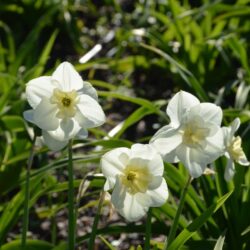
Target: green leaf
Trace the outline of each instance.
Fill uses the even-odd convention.
[[[128,140],[111,138],[109,138],[105,140],[95,140],[91,142],[86,143],[85,146],[101,146],[108,149],[111,149],[119,147],[126,147],[130,148],[132,145],[134,143]]]
[[[140,55],[136,55],[138,56],[130,56],[120,59],[119,60],[115,59],[109,62],[109,67],[119,72],[127,72],[132,71],[136,68],[134,67],[147,67],[148,65],[148,63],[145,57]]]
[[[0,171],[0,196],[6,193],[10,190],[17,185],[20,174],[22,170],[21,166],[18,164],[16,164],[10,165],[6,167],[6,165],[2,164],[3,171]],[[4,169],[3,167],[4,165]]]
[[[114,91],[118,88],[112,84],[108,83],[104,81],[98,80],[96,80],[92,79],[94,80],[89,80],[90,83],[94,86],[95,86],[107,89],[111,91]]]
[[[214,250],[222,250],[223,249],[223,245],[225,240],[225,236],[223,235],[219,237],[214,248]]]
[[[149,109],[144,107],[140,107],[140,108],[133,112],[130,116],[125,119],[121,127],[115,135],[115,138],[119,138],[126,130],[127,129],[134,124],[139,121],[143,119],[142,118],[146,116],[154,113],[155,112],[151,109],[150,111]]]
[[[119,226],[121,225],[110,226],[100,229],[97,230],[97,235],[118,235],[122,233],[144,233],[145,231],[145,225],[137,225],[133,223],[130,223],[125,225]],[[154,232],[154,234],[161,234],[161,233],[166,231],[166,226],[162,223],[152,223],[152,232]],[[80,237],[75,241],[79,244],[84,241],[89,239],[91,234],[89,233],[87,233],[87,234],[81,237]]]
[[[1,119],[4,124],[6,129],[13,132],[18,132],[23,131],[25,130],[25,126],[24,121],[22,118],[23,117],[13,115],[11,116],[6,116],[8,115],[4,116],[3,115],[2,119]]]
[[[240,60],[242,65],[247,72],[249,76],[250,75],[250,71],[248,63],[248,57],[247,53],[246,44],[245,44],[239,39],[235,36],[234,36],[227,40],[227,42],[231,48],[236,57]],[[250,11],[250,8],[249,9]]]
[[[104,91],[98,91],[98,94],[101,96],[115,98],[130,102],[146,107],[151,110],[157,112],[157,109],[155,105],[151,102],[145,99],[141,98],[132,97],[127,95],[120,94],[120,93]]]
[[[4,241],[5,237],[15,224],[19,218],[23,209],[25,189],[21,189],[5,206],[0,218],[0,246],[2,241]],[[31,180],[30,183],[31,188],[30,199],[30,206],[32,206],[38,197],[37,193],[38,194],[42,195],[45,191],[45,190],[41,188],[41,180],[42,176],[37,176],[37,177]]]
[[[34,28],[29,34],[24,41],[20,46],[17,52],[16,59],[12,64],[10,68],[10,72],[15,75],[17,73],[18,69],[24,62],[25,58],[30,54],[28,53],[32,53],[32,49],[34,49],[37,43],[38,38],[40,33],[42,30],[50,21],[55,12],[58,11],[59,6],[54,5],[56,6],[51,7],[45,14],[38,19],[37,23],[33,25]]]
[[[25,250],[52,250],[53,246],[51,243],[45,241],[39,240],[27,240],[27,241],[26,245]],[[10,242],[6,244],[1,247],[1,250],[21,250],[21,242],[20,240],[17,240]]]
[[[166,174],[166,178],[168,184],[170,181],[170,186],[173,190],[178,191],[184,187],[185,183],[185,175],[177,168],[172,164],[168,163],[165,164]],[[200,214],[199,210],[200,209],[205,211],[205,207],[203,202],[200,197],[192,186],[190,185],[188,189],[188,195],[186,198],[186,203],[189,203],[190,199],[188,197],[190,196],[192,201],[195,202],[193,212],[197,214],[198,215]],[[192,204],[188,204],[192,207],[194,206]],[[199,209],[198,210],[197,205],[199,208]]]
[[[63,243],[59,243],[61,244],[51,249],[52,250],[67,250],[68,246],[69,245],[65,242],[61,242]]]
[[[202,215],[197,218],[186,228],[179,234],[169,247],[168,250],[174,250],[178,249],[182,246],[183,246],[186,241],[207,221],[211,215],[217,211],[225,202],[230,196],[233,192],[233,190],[232,190],[226,194],[222,197],[217,200],[217,202],[210,206]]]
[[[111,250],[116,250],[103,236],[99,235],[98,237],[102,240],[102,243],[103,241],[105,245]]]
[[[250,12],[250,8],[247,6],[236,6],[238,5],[234,6],[234,8],[229,8],[229,11],[225,12],[223,11],[224,14],[218,16],[214,21],[217,22],[222,20],[226,20],[227,18],[238,17],[246,15],[249,16]]]
[[[1,21],[0,22],[0,28],[2,28],[4,30],[8,45],[8,49],[6,55],[7,53],[6,57],[7,61],[12,62],[14,60],[15,56],[15,45],[14,38],[12,32],[8,26],[8,25]],[[2,55],[0,61],[4,64],[4,61],[5,57],[3,56]],[[1,65],[1,69],[5,68],[5,65]],[[0,45],[1,47],[1,42]]]
[[[178,62],[171,57],[171,56],[159,49],[149,45],[141,43],[141,46],[159,55],[168,61],[171,65],[175,66],[179,74],[188,85],[194,89],[196,93],[201,99],[201,100],[206,101],[208,100],[207,94],[206,93],[199,82],[197,80],[193,74]]]
[[[38,77],[43,73],[45,65],[50,56],[50,53],[52,49],[55,42],[56,37],[57,37],[58,32],[57,28],[52,34],[49,39],[43,51],[42,52],[36,67],[35,66],[35,70],[30,78],[33,78]]]

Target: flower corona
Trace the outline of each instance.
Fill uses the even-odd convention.
[[[163,162],[160,156],[151,145],[134,144],[131,149],[125,148],[117,148],[106,153],[101,159],[101,164],[102,172],[107,179],[104,188],[105,191],[113,189],[113,192],[111,197],[111,201],[120,214],[125,217],[129,221],[136,221],[145,215],[149,207],[157,207],[164,204],[168,197],[168,188],[165,179],[162,177],[164,169]]]
[[[196,97],[184,91],[180,91],[170,100],[167,109],[167,113],[170,118],[170,124],[161,128],[152,138],[150,142],[162,156],[165,161],[172,162],[177,162],[181,161],[189,171],[192,177],[196,178],[202,175],[208,164],[210,163],[222,155],[224,145],[223,142],[223,135],[221,127],[220,127],[222,119],[222,112],[221,108],[211,103],[200,103]]]
[[[50,103],[52,104],[56,104],[58,109],[58,111],[56,114],[57,117],[62,119],[74,117],[77,111],[77,106],[76,106],[79,102],[79,100],[77,92],[74,90],[73,90],[69,92],[64,92],[59,89],[55,88],[57,89],[54,89],[53,94],[50,99]]]

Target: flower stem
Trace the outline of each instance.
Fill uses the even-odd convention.
[[[35,150],[36,135],[34,135],[34,137],[32,141],[32,145],[29,156],[27,164],[27,168],[25,184],[25,193],[24,208],[23,221],[22,234],[22,238],[21,245],[22,249],[26,249],[27,231],[28,231],[29,221],[29,207],[30,189],[30,174],[31,168],[33,161]]]
[[[93,250],[94,248],[96,235],[97,227],[100,216],[101,210],[105,195],[105,193],[103,190],[100,195],[100,197],[97,210],[96,216],[95,216],[92,228],[92,230],[89,241],[88,246],[88,250]]]
[[[152,214],[152,210],[150,207],[147,214],[146,227],[145,243],[144,248],[146,250],[150,250],[150,246],[151,230],[151,222]]]
[[[69,140],[68,147],[68,217],[69,215],[68,222],[68,249],[73,250],[75,249],[75,230],[76,226],[75,221],[74,199],[74,179],[73,170],[72,151],[72,140]]]
[[[172,227],[171,227],[167,241],[166,241],[163,249],[166,250],[170,245],[174,239],[175,237],[178,226],[180,216],[184,206],[185,198],[186,194],[188,190],[188,188],[192,180],[192,178],[190,175],[189,177],[186,184],[185,185],[180,198],[180,202],[175,216],[174,219]]]

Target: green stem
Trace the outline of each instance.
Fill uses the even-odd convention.
[[[95,217],[94,220],[92,228],[92,230],[89,241],[88,246],[88,250],[93,250],[94,248],[96,235],[97,227],[100,216],[101,210],[105,195],[105,192],[103,191],[102,190],[99,201],[98,206],[97,212]]]
[[[163,250],[166,250],[170,245],[174,239],[175,237],[178,226],[180,216],[182,212],[184,206],[185,198],[186,194],[188,190],[188,188],[192,180],[192,178],[190,175],[187,181],[186,185],[185,185],[180,198],[180,202],[174,219],[173,224],[170,230],[168,238],[164,246]]]
[[[152,214],[152,210],[153,209],[149,208],[147,216],[146,225],[146,229],[145,242],[144,249],[146,250],[150,250],[150,246],[151,232],[151,222]]]
[[[68,147],[68,214],[69,218],[68,219],[68,249],[70,250],[74,250],[75,248],[75,223],[75,219],[74,200],[74,177],[73,170],[72,151],[72,140],[69,140]]]
[[[32,145],[29,156],[27,164],[27,168],[25,186],[25,193],[24,208],[23,221],[22,234],[22,238],[21,245],[22,249],[26,249],[27,231],[28,231],[29,221],[29,208],[30,190],[30,174],[31,168],[33,161],[35,150],[36,135],[35,134],[32,143]]]
[[[56,245],[56,229],[57,231],[56,226],[56,221],[54,213],[53,213],[51,217],[50,216],[51,230],[51,241],[53,245]],[[51,211],[53,211],[53,205],[52,198],[52,194],[48,194],[48,204]]]

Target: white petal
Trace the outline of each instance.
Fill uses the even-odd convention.
[[[151,181],[148,186],[148,189],[151,190],[152,190],[156,189],[161,185],[163,177],[161,176],[153,176],[152,180]]]
[[[100,105],[91,97],[87,95],[80,95],[79,98],[80,101],[77,105],[78,111],[76,115],[76,118],[81,127],[88,128],[96,127],[102,125],[105,121],[105,115]]]
[[[56,130],[52,131],[48,131],[48,132],[53,138],[57,140],[62,141],[68,140],[74,138],[80,132],[81,128],[74,118],[70,118],[72,119],[66,119],[60,120],[59,126],[58,126]]]
[[[163,161],[160,155],[152,145],[148,144],[142,145],[144,144],[134,144],[133,146],[132,144],[131,150],[130,163],[134,164],[132,158],[133,160],[134,157],[135,161],[139,161],[141,163],[135,163],[137,167],[137,164],[142,166],[143,167],[147,166],[151,174],[155,176],[159,175],[162,176],[164,170],[164,166]]]
[[[105,191],[110,189],[113,188],[116,180],[116,176],[122,174],[124,169],[126,166],[128,162],[130,153],[130,149],[123,147],[119,148],[117,148],[110,151],[103,155],[100,163],[103,175],[107,178],[107,181],[105,185]]]
[[[153,159],[149,161],[147,165],[149,170],[152,175],[157,176],[162,176],[164,171],[164,164],[162,158],[159,154],[156,154]]]
[[[239,129],[240,125],[240,120],[239,118],[235,118],[228,128],[228,129],[230,136],[229,135],[230,139],[230,144],[232,139],[233,139],[235,132]]]
[[[114,189],[111,196],[111,201],[117,210],[122,209],[124,206],[124,202],[126,195],[127,190],[126,190],[125,186],[122,185],[118,176],[116,176],[115,181]]]
[[[157,153],[157,151],[151,145],[145,144],[141,144],[137,143],[133,145],[132,144],[131,151],[131,158],[141,158],[147,160],[152,160],[155,156]]]
[[[222,109],[218,106],[212,103],[201,103],[201,104],[197,106],[192,108],[190,111],[191,114],[194,110],[195,109],[199,109],[199,114],[204,120],[205,121],[209,121],[207,122],[213,123],[220,126],[221,125],[222,117]]]
[[[28,110],[23,112],[23,116],[25,120],[29,122],[34,123],[34,110],[32,109],[33,110]]]
[[[148,166],[149,160],[140,158],[138,158],[132,157],[134,158],[130,158],[128,164],[128,165],[132,166],[136,166],[136,168],[140,168],[143,169]]]
[[[59,119],[56,117],[56,113],[57,109],[56,105],[51,104],[48,98],[44,97],[34,111],[33,119],[34,117],[34,123],[40,128],[46,130],[55,130],[59,125]]]
[[[229,146],[232,140],[233,136],[233,133],[232,135],[230,129],[231,131],[231,129],[227,127],[222,127],[221,130],[222,128],[224,143],[225,147]]]
[[[227,164],[224,175],[224,177],[226,181],[230,181],[234,175],[235,173],[235,167],[234,163],[232,159],[228,159]]]
[[[221,130],[221,127],[213,123],[210,123],[208,120],[206,123],[207,127],[209,130],[208,137],[211,137],[215,135],[218,131],[219,130]],[[224,141],[224,137],[222,140]]]
[[[177,148],[182,142],[182,135],[176,130],[174,131],[169,131],[169,133],[164,133],[164,137],[160,138],[160,136],[158,133],[158,139],[154,140],[153,138],[152,143],[153,147],[165,158],[163,159],[167,158],[165,156]]]
[[[217,133],[212,137],[209,137],[206,141],[206,146],[203,148],[200,147],[192,148],[182,145],[177,148],[176,153],[181,162],[182,162],[189,171],[192,177],[196,178],[200,176],[204,171],[207,165],[207,164],[211,163],[224,153],[224,149],[222,131],[220,128]]]
[[[217,132],[213,136],[209,137],[207,137],[206,141],[206,145],[204,149],[204,153],[205,153],[207,159],[206,162],[207,164],[212,162],[216,160],[219,157],[223,155],[225,151],[225,147],[223,137],[223,132],[221,128],[219,128]]]
[[[68,140],[64,141],[60,141],[56,140],[52,137],[50,135],[47,131],[43,130],[42,133],[44,141],[44,142],[48,147],[50,149],[53,151],[58,151],[62,149],[68,144]]]
[[[235,133],[238,129],[240,125],[240,120],[241,119],[237,118],[231,123],[231,125],[227,127],[222,127],[224,139],[224,142],[225,146],[229,146],[231,143],[233,139]]]
[[[200,163],[202,159],[202,155],[195,149],[187,147],[183,145],[181,145],[177,148],[176,152],[180,160],[188,170],[190,174],[193,178],[197,178],[197,177],[201,176],[204,171],[206,167],[206,163]]]
[[[54,72],[51,78],[53,82],[57,82],[57,83],[60,87],[61,90],[67,92],[74,90],[76,90],[76,91],[82,88],[83,86],[83,81],[81,77],[71,64],[68,62],[64,62],[60,64]]]
[[[162,155],[162,157],[163,161],[171,163],[178,163],[180,161],[177,155],[176,154],[176,149],[174,149],[174,150],[164,155]]]
[[[166,182],[164,178],[162,178],[161,184],[156,189],[152,190],[147,190],[145,194],[138,193],[139,195],[139,200],[138,200],[143,206],[154,207],[159,207],[163,205],[166,201],[167,200],[169,195],[168,188]],[[142,195],[146,196],[149,198],[147,199],[143,199]]]
[[[155,149],[153,146],[146,144],[145,145],[141,144],[134,144],[131,148],[131,152],[130,159],[128,164],[132,166],[137,166],[135,167],[143,168],[147,167],[151,174],[155,176],[159,175],[162,176],[164,169],[164,165],[162,159],[160,155]]]
[[[225,157],[229,159],[232,157],[230,155],[229,152],[225,151],[224,154]]]
[[[176,155],[175,149],[180,145],[182,141],[182,137],[181,135],[176,128],[173,128],[172,125],[167,125],[158,130],[155,135],[151,138],[150,143],[161,155],[164,161],[171,162],[175,162],[175,163],[179,161],[178,157]]]
[[[245,154],[243,152],[243,154],[239,160],[237,162],[241,165],[245,166],[249,166],[250,164],[250,163],[247,158]]]
[[[188,110],[192,107],[200,103],[198,99],[194,96],[191,94],[184,91],[180,91],[172,97],[172,98],[169,102],[168,106],[167,107],[167,113],[170,118],[171,122],[177,126],[179,125],[183,116],[186,112]]]
[[[141,206],[142,207],[148,208],[150,207],[152,203],[151,196],[146,193],[147,192],[143,193],[139,192],[135,194],[134,195],[136,200]]]
[[[161,178],[161,182],[157,189],[151,190],[147,190],[146,193],[139,193],[135,194],[137,200],[141,205],[143,207],[158,207],[163,205],[166,201],[169,195],[168,190],[168,188],[166,182],[164,178]]]
[[[115,178],[108,178],[110,179],[106,179],[106,181],[104,185],[104,189],[103,187],[104,191],[107,191],[113,188],[115,184]]]
[[[174,136],[172,135],[176,134],[177,128],[173,127],[171,124],[169,125],[164,126],[157,131],[153,136],[150,141],[150,143],[156,140],[157,139],[169,137]]]
[[[238,129],[239,129],[240,125],[240,123],[241,123],[239,118],[235,118],[233,122],[231,123],[230,128],[230,133],[232,137],[233,137],[233,136]]]
[[[84,81],[83,82],[83,87],[79,90],[78,91],[79,95],[84,94],[88,95],[94,99],[94,100],[98,101],[98,98],[97,93],[95,89],[91,84],[91,83]]]
[[[63,138],[66,139],[72,138],[76,136],[80,130],[80,129],[77,123],[74,119],[64,119],[60,121],[60,127],[62,132],[63,130]]]
[[[78,132],[76,136],[77,136],[78,139],[84,139],[88,137],[88,131],[86,129],[82,128],[81,128],[79,132]]]
[[[111,201],[114,205],[120,214],[124,217],[129,221],[131,222],[136,221],[142,218],[146,213],[148,209],[148,207],[144,207],[137,201],[136,196],[137,195],[131,195],[130,193],[126,192],[124,187],[121,185],[120,181],[116,181],[115,187],[111,197]]]
[[[47,76],[41,76],[43,77],[36,78],[28,82],[26,86],[26,96],[29,103],[31,107],[35,109],[41,101],[43,97],[45,97],[49,98],[53,93],[55,86],[52,85],[51,81],[51,77]]]
[[[120,214],[126,218],[127,220],[131,222],[140,220],[146,214],[148,210],[148,207],[143,207],[137,200],[134,195],[130,195],[129,193],[126,193],[126,196],[124,202],[124,206],[122,209],[118,210]]]

